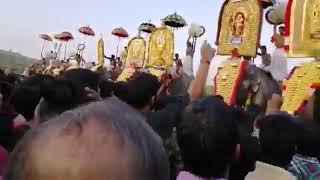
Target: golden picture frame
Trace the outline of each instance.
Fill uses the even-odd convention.
[[[247,56],[252,57],[256,55],[257,47],[260,41],[261,28],[262,22],[262,15],[263,11],[261,1],[259,0],[225,0],[220,12],[218,27],[216,43],[218,47],[217,55],[231,55],[231,51],[236,48],[237,48],[241,56]]]
[[[126,67],[130,66],[130,64],[135,63],[138,67],[142,67],[144,63],[145,59],[146,47],[146,42],[143,37],[137,36],[138,37],[133,37],[129,42],[127,47],[128,47],[127,51],[128,51],[125,64]]]
[[[287,11],[287,17],[286,15],[287,21],[291,24],[285,24],[289,30],[289,44],[288,57],[320,57],[320,0],[290,0],[288,9],[289,13]]]
[[[174,62],[173,60],[174,52],[174,36],[172,30],[167,27],[159,27],[154,30],[151,34],[149,38],[148,45],[148,56],[146,64],[147,67],[153,67],[166,68],[172,66]]]

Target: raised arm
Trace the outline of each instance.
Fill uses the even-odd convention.
[[[190,42],[190,38],[192,37],[189,37],[186,43],[187,48],[186,49],[186,55],[183,60],[183,72],[187,74],[187,75],[191,77],[195,76],[193,74],[193,61],[194,51],[191,43]]]
[[[191,83],[190,87],[188,92],[190,97],[190,102],[194,101],[201,97],[204,93],[206,82],[208,75],[210,64],[210,63],[214,57],[216,52],[216,51],[213,47],[212,49],[211,45],[206,41],[205,40],[201,48],[201,62],[198,69],[195,80]]]

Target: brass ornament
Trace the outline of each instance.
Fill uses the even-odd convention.
[[[125,68],[118,77],[117,80],[118,82],[127,81],[131,76],[132,78],[132,76],[136,71],[136,69],[129,67],[130,68]]]
[[[174,36],[172,32],[169,28],[165,27],[161,27],[156,29],[151,33],[151,34],[149,38],[148,47],[148,56],[146,64],[147,68],[148,67],[167,68],[173,65],[174,47]]]
[[[250,56],[252,57],[256,55],[256,49],[260,38],[260,34],[262,21],[262,8],[259,0],[226,0],[221,10],[220,14],[219,25],[216,44],[218,45],[218,55],[231,55],[231,50],[235,48],[239,49],[240,55],[245,56]]]
[[[291,10],[290,15],[290,24],[289,47],[288,57],[320,57],[320,0],[297,0],[292,2]]]
[[[146,42],[143,37],[138,36],[131,39],[128,44],[128,51],[125,64],[125,67],[129,67],[131,65],[129,64],[135,63],[138,67],[142,67],[145,59],[146,46]]]
[[[304,63],[296,67],[293,73],[289,79],[283,82],[285,89],[283,92],[283,101],[282,110],[292,113],[299,108],[300,104],[309,97],[309,92],[310,86],[314,83],[320,83],[320,69],[319,67],[320,63],[318,62],[312,62],[308,63]]]
[[[218,72],[215,78],[215,85],[216,93],[217,95],[221,95],[227,103],[231,104],[232,98],[233,93],[236,89],[235,85],[239,77],[240,72],[241,74],[242,69],[241,69],[243,61],[246,61],[242,59],[235,59],[237,60],[232,59],[228,59],[221,63],[221,64],[218,68]]]

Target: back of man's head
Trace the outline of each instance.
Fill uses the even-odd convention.
[[[114,97],[105,102],[97,102],[65,113],[53,120],[42,124],[28,132],[21,142],[17,146],[12,154],[4,179],[13,180],[83,180],[87,179],[104,180],[116,180],[120,179],[125,180],[168,180],[169,176],[169,171],[167,157],[161,143],[160,139],[146,123],[142,115],[124,103]]]
[[[235,157],[236,150],[239,139],[237,124],[228,106],[220,99],[216,97],[209,97],[197,101],[188,106],[185,111],[183,120],[177,129],[178,141],[181,151],[183,161],[184,161],[186,170],[191,172],[198,176],[210,178],[210,177],[223,178],[232,161]]]
[[[160,83],[157,78],[157,77],[147,73],[143,73],[139,72],[134,74],[132,78],[126,83],[127,94],[121,96],[120,98],[127,103],[137,109],[141,109],[146,107],[148,105],[152,105],[152,98],[156,95],[158,90],[160,87]]]
[[[34,117],[34,112],[42,96],[42,85],[48,81],[52,81],[55,79],[51,76],[47,75],[34,75],[23,80],[14,90],[11,99],[11,101],[14,107],[16,112],[20,114],[28,121],[32,120]]]
[[[311,124],[310,124],[307,122],[304,121],[299,124],[299,129],[297,133],[299,138],[298,137],[297,153],[304,156],[309,157],[319,157],[320,153],[320,138],[319,136],[317,127],[315,127],[313,123]]]
[[[261,161],[276,166],[284,168],[289,165],[293,156],[295,155],[298,142],[298,130],[296,122],[294,122],[293,118],[289,115],[283,115],[277,114],[279,115],[272,115],[264,117],[258,121],[260,143],[261,145]]]
[[[100,79],[99,74],[95,73],[88,69],[73,69],[64,73],[62,79],[71,82],[79,88],[81,88],[83,89],[87,87],[96,91],[97,91],[100,83]]]

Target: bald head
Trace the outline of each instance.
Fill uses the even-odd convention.
[[[101,102],[88,105],[65,113],[59,117],[42,125],[28,133],[12,154],[8,169],[5,175],[5,179],[12,180],[24,179],[29,180],[55,179],[78,180],[93,179],[100,180],[136,180],[158,179],[163,180],[168,179],[168,162],[159,138],[144,121],[143,117],[125,104],[116,99],[111,99],[106,102]]]

